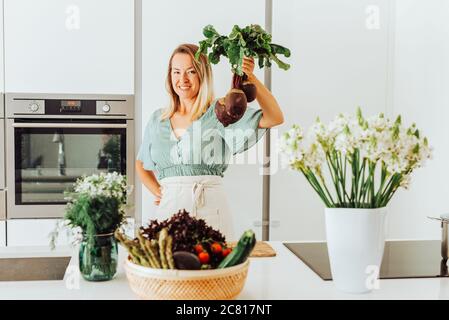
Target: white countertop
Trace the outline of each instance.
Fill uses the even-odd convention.
[[[270,244],[277,253],[277,257],[267,258],[251,258],[247,281],[243,290],[238,299],[344,299],[449,299],[449,278],[394,279],[380,280],[380,288],[375,290],[370,293],[358,295],[341,293],[334,288],[332,281],[324,281],[310,269],[299,259],[279,242],[270,242]],[[79,276],[77,254],[76,249],[62,249],[51,253],[52,256],[65,255],[75,252],[63,281],[8,281],[0,282],[0,299],[137,299],[129,288],[123,267],[125,252],[121,249],[119,255],[120,262],[117,274],[113,280],[104,282],[87,282]],[[17,248],[0,248],[0,257],[49,256],[47,248]]]

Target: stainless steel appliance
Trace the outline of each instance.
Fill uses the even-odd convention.
[[[7,93],[5,98],[6,116],[6,163],[7,173],[6,177],[7,197],[7,219],[28,218],[49,218],[62,217],[65,206],[64,191],[70,191],[72,185],[80,176],[103,172],[117,172],[127,175],[129,184],[134,185],[134,96],[124,95],[96,95]],[[133,197],[129,197],[129,203],[133,204]]]
[[[441,222],[441,257],[446,260],[449,258],[449,239],[448,234],[449,214],[445,213],[447,214],[442,214],[441,213],[440,218],[432,217],[427,217],[434,220],[437,220]]]

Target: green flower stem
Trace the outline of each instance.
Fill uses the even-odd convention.
[[[321,174],[320,176],[319,176],[322,183],[328,196],[332,203],[335,208],[335,203],[332,196],[329,191],[324,179]]]
[[[314,185],[314,184],[309,177],[309,175],[305,170],[301,169],[301,171],[305,177],[306,179],[312,187],[318,194],[327,207],[332,207],[329,201],[324,194],[324,193],[321,188]],[[312,175],[314,174],[312,173],[311,173]]]
[[[346,156],[345,155],[344,160],[344,174],[342,171],[342,180],[344,191],[344,193],[347,198],[347,199],[349,203],[349,196],[346,191],[346,183],[347,167],[347,163],[348,161]],[[341,153],[340,155],[340,163],[342,163],[343,161],[341,158]]]
[[[400,182],[401,174],[395,173],[390,179],[386,187],[385,186],[385,190],[381,195],[380,202],[381,206],[385,206],[388,202],[394,192],[398,187]]]
[[[376,163],[370,163],[369,166],[369,171],[371,179],[370,180],[369,188],[370,194],[370,199],[369,203],[371,203],[371,207],[374,207],[375,203],[375,179],[374,174],[375,176]]]
[[[375,196],[375,206],[378,207],[380,206],[380,196],[382,191],[387,177],[388,177],[388,173],[387,171],[384,163],[382,163],[381,176],[381,182],[378,190]]]
[[[340,188],[338,181],[339,181],[338,176],[338,169],[335,168],[335,164],[333,163],[331,158],[330,158],[329,154],[326,154],[326,162],[330,172],[335,188],[336,192],[339,202],[340,203],[344,202],[341,195]]]
[[[366,191],[366,186],[368,185],[369,177],[365,180],[366,163],[366,159],[364,159],[359,173],[360,187],[358,188],[360,192],[358,194],[356,198],[356,202],[358,207],[360,206],[361,199],[365,193]]]
[[[387,196],[384,202],[385,205],[390,201],[394,194],[396,192],[400,185],[401,179],[402,181],[402,175],[398,173],[395,181],[391,189],[387,195]]]
[[[366,169],[365,161],[367,160],[364,160],[362,175],[361,182],[361,191],[357,200],[360,203],[364,204],[365,202],[366,195],[366,191],[369,185],[370,185],[371,177],[368,173],[368,175],[365,179],[365,167]]]
[[[352,178],[351,195],[351,199],[352,207],[356,208],[357,189],[358,181],[358,162],[357,155],[356,151],[352,154],[352,158],[350,162],[352,169]]]
[[[328,190],[323,178],[320,175],[321,181],[322,179],[323,185],[322,187],[321,185],[317,179],[316,178],[315,174],[311,174],[310,176],[314,183],[320,188],[324,195],[323,188],[324,185],[324,187],[327,193],[328,199],[329,199],[331,204],[332,204],[332,207],[335,207],[335,204],[333,199]]]
[[[342,168],[343,166],[343,162],[341,153],[337,154],[337,152],[334,152],[334,156],[336,160],[338,170],[336,171],[340,173],[340,178],[337,180],[340,182],[343,192],[343,197],[344,201],[343,201],[342,205],[345,206],[346,202],[350,203],[350,197],[347,193],[346,188],[346,165],[347,159],[345,156],[344,167],[344,173]]]
[[[388,197],[384,202],[383,206],[386,206],[389,202],[397,190],[399,189],[401,179],[400,181],[400,178],[395,187],[396,188],[393,188]]]

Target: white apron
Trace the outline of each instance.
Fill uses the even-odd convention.
[[[232,215],[231,215],[222,183],[222,179],[220,176],[208,175],[203,175],[199,176],[177,176],[164,178],[160,180],[162,197],[159,206],[157,207],[156,214],[159,221],[167,219],[180,210],[184,209],[193,216],[200,219],[204,219],[208,225],[221,232],[226,238],[227,242],[234,240]]]

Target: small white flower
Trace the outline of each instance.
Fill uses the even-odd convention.
[[[292,169],[301,171],[308,170],[320,173],[326,158],[336,152],[344,158],[351,158],[357,150],[360,157],[360,161],[367,160],[372,164],[384,165],[389,175],[402,174],[401,186],[408,187],[410,182],[410,173],[415,169],[424,165],[427,159],[431,159],[433,150],[426,138],[422,138],[414,123],[407,129],[402,124],[400,116],[393,123],[382,114],[364,119],[360,110],[355,117],[341,114],[326,125],[318,119],[304,134],[299,126],[295,125],[280,138],[280,150],[287,158]]]

